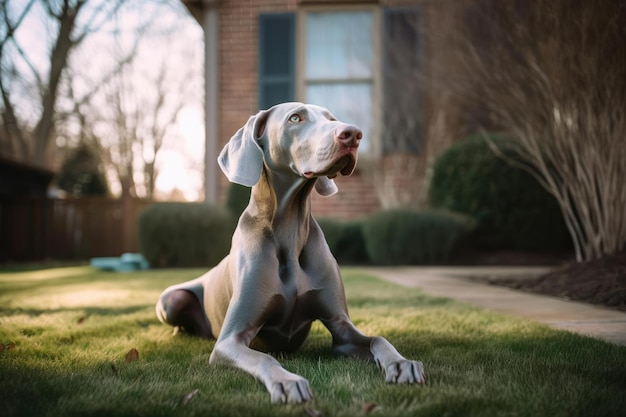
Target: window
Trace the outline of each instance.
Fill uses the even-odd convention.
[[[281,102],[297,100],[328,107],[338,119],[358,126],[365,132],[360,151],[361,156],[373,158],[385,153],[402,152],[420,152],[424,136],[422,94],[420,71],[422,54],[418,29],[420,25],[419,10],[415,8],[382,8],[375,6],[344,8],[324,8],[312,6],[302,8],[296,17],[295,13],[261,14],[259,22],[259,108],[264,109]]]
[[[361,144],[360,154],[373,154],[376,150],[375,131],[377,116],[377,92],[378,80],[376,40],[378,15],[374,9],[347,11],[304,11],[300,21],[300,47],[299,92],[298,97],[303,101],[328,108],[340,120],[360,126],[364,133],[364,138]]]

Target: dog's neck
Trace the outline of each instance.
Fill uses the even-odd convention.
[[[294,177],[293,174],[272,172],[264,168],[258,183],[252,188],[250,201],[246,210],[247,214],[251,215],[255,218],[255,222],[269,226],[274,230],[297,230],[299,235],[308,234],[311,209],[310,195],[316,180],[302,177]],[[290,223],[290,227],[275,227],[277,222]]]

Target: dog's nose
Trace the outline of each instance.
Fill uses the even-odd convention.
[[[347,147],[358,147],[363,135],[361,130],[355,126],[347,125],[342,125],[335,130],[335,140]]]

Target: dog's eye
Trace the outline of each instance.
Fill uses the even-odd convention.
[[[298,123],[304,120],[302,118],[299,114],[294,114],[290,116],[289,121],[293,123]]]

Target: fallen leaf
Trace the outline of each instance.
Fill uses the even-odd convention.
[[[128,363],[129,363],[140,360],[139,359],[139,352],[134,348],[133,348],[129,350],[125,357],[125,362]]]
[[[195,396],[200,393],[199,389],[195,389],[190,392],[186,394],[183,396],[181,401],[183,405],[185,405]]]
[[[371,402],[368,403],[365,403],[362,407],[362,413],[366,415],[370,413],[379,406],[375,403]]]
[[[309,407],[305,407],[304,410],[307,414],[308,416],[313,417],[323,417],[323,415],[321,411]]]

